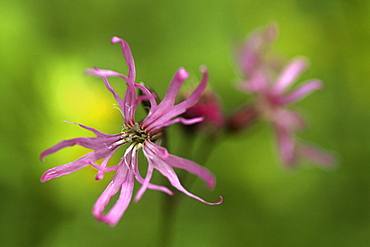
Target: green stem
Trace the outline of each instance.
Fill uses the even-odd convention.
[[[160,247],[168,247],[172,246],[172,242],[174,234],[176,214],[180,197],[179,196],[179,192],[175,191],[174,195],[172,196],[164,194],[163,200],[161,220],[161,227],[160,225],[161,232],[160,234],[161,238]],[[199,164],[204,166],[213,150],[216,145],[216,138],[206,138],[204,143],[202,143],[201,148],[197,148],[197,152],[189,156],[193,156],[195,161]],[[192,153],[191,148],[195,148],[195,136],[191,136],[187,135],[186,138],[182,138],[187,141],[182,142],[181,148],[179,153],[183,154],[185,151],[187,154]],[[179,177],[182,184],[188,183],[186,187],[190,187],[195,181],[196,177],[191,177],[191,180],[189,180],[189,174],[181,170]],[[168,180],[165,181],[166,186],[171,186]],[[185,157],[190,155],[184,155]],[[164,142],[167,144],[169,142]]]
[[[174,234],[175,223],[176,215],[177,203],[178,205],[179,192],[174,190],[174,195],[172,196],[165,194],[163,195],[163,199],[161,219],[161,223],[160,230],[161,228],[160,237],[161,235],[159,246],[164,247],[168,247],[172,246],[172,242]],[[180,143],[178,153],[182,158],[187,154],[191,153],[191,149],[194,145],[195,136],[191,135],[190,136],[185,134],[181,139],[185,141]],[[165,177],[164,185],[167,187],[171,187],[170,183]],[[162,145],[168,149],[168,139]],[[186,174],[181,174],[182,176]],[[184,171],[179,171],[182,172]]]
[[[163,196],[162,215],[161,220],[162,218],[161,224],[162,222],[161,231],[161,239],[160,246],[163,247],[167,247],[172,246],[172,242],[174,234],[175,224],[175,217],[178,200],[177,193],[176,193],[172,196],[165,194]]]

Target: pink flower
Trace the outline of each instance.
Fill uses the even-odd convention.
[[[194,131],[204,132],[209,135],[213,135],[217,133],[217,132],[221,130],[225,122],[225,118],[222,110],[221,103],[217,95],[210,88],[203,93],[201,97],[196,104],[186,110],[186,111],[182,116],[187,119],[202,117],[205,121],[191,125],[184,126],[186,130],[190,130],[190,133],[195,133]]]
[[[272,25],[263,30],[258,30],[251,35],[249,39],[243,47],[239,61],[240,70],[246,79],[240,83],[239,88],[243,91],[255,95],[257,99],[253,107],[246,108],[250,111],[256,110],[258,114],[271,123],[275,131],[280,155],[284,164],[290,167],[297,163],[300,157],[306,157],[314,161],[323,165],[332,165],[334,162],[334,157],[313,147],[298,141],[295,134],[297,130],[302,130],[305,124],[300,115],[288,109],[289,105],[303,98],[315,90],[322,88],[322,82],[315,79],[302,83],[297,89],[289,90],[298,77],[307,68],[307,61],[303,58],[297,58],[288,63],[288,65],[281,69],[281,62],[273,56],[268,57],[268,52],[273,42],[277,36],[277,27]]]
[[[259,83],[256,81],[257,85],[253,85],[254,81],[250,79],[259,76],[260,69],[264,68],[266,69],[271,68],[280,67],[279,60],[277,56],[273,57],[268,57],[271,47],[276,39],[277,38],[278,30],[276,25],[270,25],[263,29],[258,29],[251,34],[242,49],[238,51],[237,57],[241,73],[247,78],[249,78],[249,83],[247,83],[242,85],[247,87],[250,91],[258,90]]]
[[[169,154],[167,150],[159,145],[163,128],[175,123],[192,124],[202,121],[202,118],[185,119],[177,116],[182,114],[196,103],[205,89],[208,78],[207,68],[202,68],[203,78],[198,86],[187,99],[175,105],[175,99],[181,85],[188,77],[188,72],[181,67],[175,75],[163,100],[158,105],[154,96],[145,86],[135,83],[136,75],[134,61],[129,46],[124,40],[113,36],[112,43],[119,42],[122,48],[124,57],[128,67],[128,76],[109,70],[91,69],[87,70],[87,74],[98,76],[102,78],[108,90],[112,93],[120,108],[124,122],[122,132],[117,134],[104,134],[92,128],[79,124],[79,126],[95,133],[96,137],[83,137],[63,141],[44,151],[41,155],[41,161],[46,156],[68,146],[79,145],[93,150],[93,151],[72,162],[53,168],[45,172],[41,178],[41,182],[72,173],[89,165],[98,169],[96,180],[102,179],[105,172],[116,171],[115,176],[96,202],[93,208],[93,215],[99,220],[114,226],[124,213],[131,200],[135,179],[142,185],[135,196],[135,201],[140,200],[147,188],[162,191],[170,195],[174,194],[168,188],[150,183],[154,168],[169,180],[172,186],[187,195],[209,205],[216,205],[222,203],[222,196],[217,203],[210,203],[187,191],[181,184],[173,168],[180,168],[196,175],[205,181],[208,188],[213,188],[215,184],[215,178],[208,170],[191,161]],[[108,77],[120,77],[126,81],[127,90],[123,100],[109,84]],[[138,122],[134,118],[137,107],[142,100],[148,100],[151,106],[148,114],[143,120]],[[107,167],[108,161],[117,150],[127,143],[127,150],[118,165]],[[148,161],[147,173],[144,179],[140,174],[138,167],[138,152],[141,148]],[[112,197],[120,191],[120,196],[113,206],[106,214],[102,213]],[[143,96],[137,96],[137,88],[143,92]],[[94,162],[103,159],[100,165]]]

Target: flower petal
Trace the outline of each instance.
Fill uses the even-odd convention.
[[[91,152],[72,162],[59,166],[50,169],[44,173],[41,179],[42,182],[44,182],[54,178],[69,174],[81,169],[94,162],[103,158],[111,157],[118,147],[119,147],[123,144],[118,141],[116,143],[105,145],[93,152]],[[44,153],[49,150],[49,149],[45,151],[44,152]]]
[[[291,132],[284,128],[280,126],[275,126],[276,138],[277,136],[278,145],[280,156],[284,164],[288,167],[292,167],[295,163],[296,162],[295,149],[294,133]]]
[[[219,201],[215,203],[210,203],[199,197],[187,191],[181,184],[175,172],[171,166],[183,168],[183,165],[176,163],[179,161],[186,161],[178,157],[170,155],[167,159],[163,159],[155,154],[156,145],[149,142],[145,142],[143,146],[143,151],[148,160],[149,166],[152,166],[158,170],[163,176],[167,177],[171,184],[177,189],[187,195],[204,203],[211,205],[217,205],[223,202],[221,196]],[[186,165],[192,165],[188,169],[192,172],[205,178],[207,174],[208,175],[205,169],[201,171],[194,162],[194,165],[189,161]],[[214,186],[214,181],[211,182],[212,178],[207,178],[205,179],[209,186]],[[169,163],[175,161],[175,164]]]
[[[153,184],[149,182],[146,186],[150,189],[161,191],[170,195],[173,195],[173,192],[166,187]],[[138,182],[142,184],[145,182],[143,178],[142,178],[138,169],[138,166],[136,165],[135,168],[135,177]],[[146,189],[141,187],[139,191],[137,193],[135,197],[135,200],[136,202],[140,200],[143,194],[145,193]],[[137,156],[136,159],[136,164],[137,164]],[[150,178],[149,179],[150,181]]]
[[[130,80],[130,81],[135,82],[136,78],[136,72],[135,65],[131,50],[129,44],[124,40],[117,37],[113,37],[111,40],[112,43],[116,43],[119,42],[121,46],[123,52],[124,58],[126,62],[128,69],[128,76]]]
[[[216,180],[213,174],[205,168],[189,160],[181,158],[177,156],[172,155],[168,155],[170,156],[165,161],[173,167],[183,169],[197,176],[206,182],[207,186],[207,188],[211,189],[214,188]]]
[[[62,165],[52,168],[46,171],[42,176],[40,180],[41,182],[45,182],[47,181],[61,176],[70,174],[87,166],[88,164],[89,163],[85,162],[86,158],[84,158],[85,156],[75,161]]]
[[[114,36],[111,40],[112,43],[116,43],[119,42],[121,46],[122,50],[128,69],[128,75],[127,77],[119,73],[113,71],[107,70],[101,70],[95,67],[95,71],[91,70],[87,70],[86,73],[93,75],[99,76],[103,79],[105,84],[107,88],[114,96],[120,107],[122,111],[123,117],[126,125],[133,126],[135,122],[134,119],[136,108],[138,104],[137,100],[136,91],[134,85],[136,78],[136,73],[135,66],[132,54],[128,43],[124,40]],[[126,80],[128,88],[126,92],[124,100],[122,100],[110,85],[107,78],[110,76],[117,76],[122,78]]]
[[[135,111],[138,104],[135,86],[134,85],[134,81],[130,80],[130,78],[129,77],[127,81],[126,79],[127,85],[128,87],[126,91],[124,100],[121,99],[119,95],[118,95],[110,84],[107,77],[107,73],[110,76],[118,76],[124,78],[124,76],[116,72],[112,71],[104,71],[97,68],[95,68],[95,73],[92,72],[92,70],[87,70],[87,73],[94,75],[100,76],[103,80],[106,87],[113,95],[115,99],[119,105],[121,109],[124,120],[127,125],[133,125],[135,121],[134,120]]]
[[[103,145],[107,145],[112,143],[113,141],[117,139],[117,137],[113,137],[109,139],[102,140],[101,138],[93,137],[82,137],[80,138],[76,138],[62,141],[41,153],[40,158],[43,162],[44,161],[44,157],[51,154],[56,152],[63,148],[70,146],[79,145],[90,149],[94,149],[95,150],[103,147]]]
[[[208,71],[206,67],[202,67],[203,76],[201,81],[197,88],[193,91],[191,95],[185,100],[176,105],[173,105],[174,98],[177,95],[170,95],[178,92],[178,88],[182,83],[181,79],[185,79],[185,74],[180,69],[171,83],[172,84],[172,90],[167,92],[165,99],[156,107],[152,107],[147,117],[143,121],[142,126],[149,131],[154,131],[163,127],[165,123],[169,121],[173,118],[185,112],[189,108],[195,104],[200,98],[206,87],[208,79]],[[180,74],[184,74],[183,76],[178,75]]]
[[[298,151],[299,155],[307,158],[319,164],[327,167],[331,167],[335,165],[337,163],[336,158],[335,156],[327,152],[325,152],[317,148],[310,145],[304,144],[303,144],[299,146]]]
[[[318,80],[315,80],[304,83],[301,87],[300,87],[296,89],[292,92],[287,95],[282,97],[279,103],[283,105],[288,104],[294,102],[303,98],[310,93],[315,90],[322,88],[322,82]]]
[[[86,69],[85,72],[86,74],[101,77],[120,77],[124,79],[125,81],[129,81],[129,78],[126,76],[122,74],[115,71],[110,70],[100,69],[96,67],[93,69]]]
[[[104,175],[104,171],[102,169],[106,168],[108,162],[112,156],[113,156],[114,152],[110,152],[112,153],[108,154],[102,162],[100,166],[99,167],[98,172],[95,179],[98,180],[99,180],[103,179]],[[91,163],[95,164],[92,162],[90,162],[91,165]],[[111,166],[110,168],[112,169]]]
[[[143,124],[144,128],[148,129],[147,127],[151,124],[155,122],[156,123],[159,117],[160,119],[165,112],[169,113],[170,109],[174,107],[175,100],[180,87],[184,81],[184,80],[188,78],[189,74],[188,73],[184,68],[180,68],[176,73],[172,80],[171,81],[169,88],[164,98],[160,103],[159,105],[152,106],[147,117],[143,120]],[[172,119],[172,114],[171,116],[169,119]]]
[[[134,86],[142,90],[144,93],[146,97],[147,98],[143,98],[143,100],[149,100],[149,101],[151,105],[151,107],[156,107],[157,105],[156,98],[156,94],[151,92],[150,90],[143,85],[135,83]],[[140,97],[137,99],[141,101]],[[139,102],[136,103],[139,104]]]
[[[220,195],[220,199],[218,202],[212,203],[208,202],[201,198],[187,191],[181,184],[175,172],[170,166],[170,165],[164,162],[162,162],[154,161],[158,164],[156,168],[161,172],[161,174],[168,178],[168,179],[173,187],[174,185],[174,187],[188,196],[200,201],[206,204],[211,205],[218,205],[222,203],[223,199]],[[153,161],[148,161],[151,162]]]
[[[209,76],[207,67],[203,66],[202,65],[201,70],[203,74],[201,81],[198,86],[191,94],[187,99],[179,103],[176,107],[179,108],[184,108],[183,110],[181,109],[181,113],[177,114],[178,115],[182,114],[183,113],[182,111],[184,111],[192,106],[199,100],[205,89],[207,85]]]
[[[183,68],[180,68],[176,73],[169,86],[166,94],[160,104],[160,107],[165,108],[167,108],[174,105],[176,97],[181,86],[185,80],[189,77],[189,73]]]
[[[130,203],[133,191],[134,183],[134,171],[129,168],[131,164],[126,164],[126,160],[124,159],[120,162],[120,166],[115,175],[113,179],[98,199],[95,204],[93,208],[93,215],[99,220],[107,223],[112,226],[116,225],[120,219]],[[106,206],[114,195],[117,194],[120,189],[121,189],[119,198],[112,208],[104,216],[103,212]]]
[[[147,189],[147,188],[161,191],[166,193],[173,196],[173,192],[166,187],[152,184],[150,182],[151,176],[152,178],[153,167],[149,165],[148,167],[147,174],[145,179],[142,178],[138,169],[138,166],[137,155],[133,156],[132,157],[132,163],[135,164],[135,176],[138,182],[142,184],[142,186],[137,193],[135,197],[135,202],[139,201]],[[159,147],[157,151],[159,152],[157,154],[161,156],[162,157],[168,157],[168,153],[166,149],[162,147]]]
[[[307,65],[307,60],[303,58],[297,58],[288,64],[277,80],[272,90],[272,92],[276,94],[280,94],[284,92],[288,87],[292,85],[292,84],[301,73],[306,69]]]
[[[112,135],[106,134],[100,132],[95,129],[79,124],[77,124],[84,128],[93,132],[98,136],[96,137],[83,137],[64,140],[60,142],[46,150],[41,153],[40,158],[43,162],[45,157],[45,156],[49,155],[58,151],[66,147],[77,145],[83,146],[83,147],[95,150],[112,145],[121,139],[121,134],[116,134]],[[73,122],[69,122],[67,123],[71,123]],[[75,124],[77,123],[72,123]]]
[[[180,117],[179,117],[177,118],[176,118],[167,122],[163,123],[162,127],[170,126],[171,125],[176,123],[180,123],[184,125],[190,125],[201,122],[204,120],[204,117],[199,117],[188,119]]]
[[[166,157],[161,156],[153,157],[150,156],[150,158],[155,159],[159,158],[174,167],[178,168],[183,169],[197,176],[206,182],[207,186],[207,188],[211,189],[214,188],[215,184],[215,178],[213,174],[205,168],[189,160],[176,156],[170,154]],[[151,142],[146,142],[143,147],[143,151],[145,152],[145,150],[149,149],[148,155],[150,155],[150,152],[154,153],[158,155],[160,152],[161,147]]]
[[[95,168],[99,171],[104,172],[108,172],[117,171],[120,165],[118,164],[114,166],[109,167],[105,167],[101,165],[95,163],[91,161],[86,161],[86,163],[87,163]],[[96,180],[100,180],[102,179],[96,178]]]
[[[245,77],[249,78],[261,67],[265,54],[270,48],[273,43],[276,39],[278,32],[277,25],[270,25],[262,30],[258,30],[254,32],[249,36],[247,41],[240,53],[239,60],[239,66],[242,72]]]
[[[135,200],[136,202],[140,200],[142,196],[145,192],[149,186],[153,171],[153,167],[149,165],[148,167],[147,174],[145,178],[142,182],[142,186],[141,187],[138,191],[135,197]]]

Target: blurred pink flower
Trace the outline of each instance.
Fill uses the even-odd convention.
[[[297,58],[289,62],[287,66],[283,67],[281,61],[275,56],[269,56],[268,52],[273,42],[276,39],[278,31],[274,24],[263,29],[258,30],[252,33],[243,48],[239,60],[239,66],[242,73],[246,80],[242,81],[239,85],[240,90],[253,95],[257,97],[255,104],[251,107],[246,108],[250,111],[255,110],[262,117],[271,123],[275,131],[281,158],[284,164],[290,167],[297,163],[299,157],[305,157],[323,165],[329,166],[334,164],[335,160],[333,156],[308,145],[298,141],[295,134],[297,130],[301,130],[304,126],[304,122],[300,115],[288,109],[288,105],[302,99],[309,94],[314,91],[322,88],[322,82],[315,79],[302,83],[297,89],[289,90],[298,77],[307,68],[307,61],[303,58]]]
[[[114,226],[124,213],[131,200],[135,179],[142,184],[135,197],[135,202],[141,198],[147,188],[162,191],[168,194],[174,194],[168,188],[150,183],[153,171],[155,168],[170,181],[171,185],[188,196],[210,205],[221,204],[222,196],[217,203],[210,203],[187,191],[181,184],[173,168],[180,168],[196,175],[205,181],[208,188],[213,188],[215,184],[215,178],[208,170],[191,161],[169,154],[165,148],[158,145],[161,137],[163,128],[175,123],[192,124],[200,122],[202,118],[185,119],[179,116],[198,101],[206,87],[208,76],[207,68],[202,67],[203,77],[198,86],[187,99],[175,105],[175,99],[182,84],[188,77],[188,72],[182,68],[178,70],[171,82],[163,100],[158,105],[155,96],[145,86],[135,83],[136,75],[134,62],[129,45],[123,40],[113,36],[112,43],[119,42],[122,48],[124,57],[128,67],[128,76],[109,70],[91,69],[87,70],[87,74],[97,76],[102,78],[108,90],[112,93],[120,108],[124,121],[122,132],[117,134],[104,134],[92,128],[79,124],[83,128],[93,132],[97,137],[84,137],[65,140],[46,150],[41,155],[41,161],[46,156],[68,146],[78,145],[95,150],[72,162],[50,169],[43,174],[41,181],[44,182],[54,178],[69,174],[90,165],[98,169],[97,180],[102,179],[105,172],[116,171],[115,176],[96,202],[93,208],[93,215],[99,220]],[[127,90],[123,101],[108,82],[108,77],[119,77],[125,80],[127,85]],[[135,121],[134,117],[138,104],[143,100],[151,102],[148,115],[140,122]],[[125,144],[129,145],[119,164],[111,167],[107,167],[108,162],[117,149]],[[140,175],[138,167],[138,149],[142,149],[144,154],[148,161],[148,167],[145,179]],[[102,213],[110,200],[120,189],[120,196],[111,209],[106,214]],[[143,91],[143,95],[138,97],[136,92],[136,88]],[[100,165],[94,162],[103,159]]]
[[[184,126],[187,131],[188,129],[191,133],[195,133],[194,131],[204,132],[209,135],[213,135],[222,129],[225,122],[225,118],[222,110],[221,103],[216,93],[210,89],[206,89],[206,90],[201,96],[197,103],[191,107],[187,109],[185,113],[181,115],[187,119],[202,117],[204,121],[197,123],[193,125],[188,125]],[[187,98],[188,96],[186,93],[183,98]]]

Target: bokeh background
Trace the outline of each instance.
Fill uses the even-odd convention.
[[[216,201],[220,194],[225,198],[221,206],[208,206],[185,196],[181,199],[172,231],[173,246],[357,246],[370,246],[370,62],[370,2],[358,0],[288,0],[247,1],[243,0],[171,1],[29,0],[3,0],[0,5],[1,139],[0,194],[0,245],[5,246],[159,246],[163,194],[148,190],[140,202],[131,204],[118,225],[112,228],[95,220],[91,213],[93,204],[110,180],[108,175],[103,181],[94,181],[95,170],[91,168],[43,184],[39,180],[44,170],[73,160],[87,152],[81,147],[68,148],[47,158],[43,164],[39,159],[39,153],[63,139],[91,135],[87,131],[61,121],[66,120],[85,124],[107,133],[118,133],[121,121],[119,112],[113,108],[114,100],[99,79],[83,75],[85,68],[96,66],[123,72],[127,71],[118,45],[110,45],[110,37],[117,36],[126,39],[130,44],[136,63],[138,78],[163,95],[172,76],[179,67],[184,66],[192,75],[189,81],[196,81],[200,78],[199,66],[205,64],[209,67],[211,87],[219,94],[226,113],[249,98],[234,88],[238,75],[233,56],[235,45],[243,41],[249,32],[258,27],[273,23],[279,24],[280,36],[273,49],[289,58],[299,55],[307,56],[311,62],[311,68],[303,74],[300,81],[315,77],[324,80],[325,88],[295,105],[309,123],[307,131],[300,133],[300,137],[336,153],[339,161],[337,168],[331,170],[323,169],[305,160],[295,171],[288,171],[281,166],[270,125],[261,123],[235,136],[227,137],[217,145],[206,165],[217,177],[217,187],[209,193],[198,180],[189,190],[210,201]],[[174,145],[183,142],[187,139],[177,133],[175,128],[171,132]],[[122,82],[113,82],[116,89],[123,95],[125,88]]]

